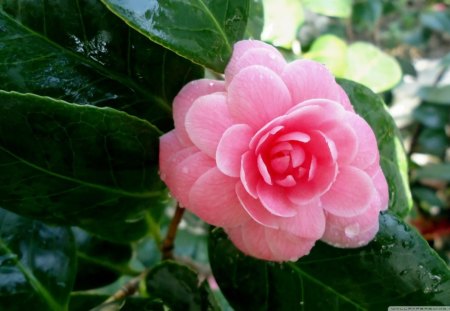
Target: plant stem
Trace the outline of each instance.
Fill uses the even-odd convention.
[[[173,216],[166,236],[163,242],[161,247],[162,257],[163,260],[171,259],[175,259],[174,258],[173,254],[174,242],[176,235],[177,230],[185,211],[185,209],[181,207],[178,203],[177,205],[174,216]]]

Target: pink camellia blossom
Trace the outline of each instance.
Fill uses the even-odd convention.
[[[276,49],[260,41],[249,40],[236,43],[231,60],[225,71],[225,82],[205,79],[191,82],[180,91],[173,103],[175,129],[162,136],[160,142],[160,174],[173,196],[186,208],[208,223],[224,228],[232,242],[244,253],[262,259],[274,261],[296,260],[309,252],[318,239],[334,246],[352,248],[367,244],[378,231],[378,214],[388,206],[388,191],[386,181],[379,164],[379,154],[374,133],[367,123],[355,113],[347,96],[327,69],[319,63],[307,60],[297,60],[288,64]]]

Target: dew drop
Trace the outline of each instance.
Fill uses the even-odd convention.
[[[358,235],[360,231],[360,227],[359,223],[355,223],[355,224],[350,225],[346,227],[345,227],[344,231],[345,235],[349,238],[353,238],[357,236]]]
[[[209,85],[211,87],[212,87],[216,84],[214,82],[210,82]]]
[[[409,271],[407,270],[403,270],[400,272],[400,276],[404,276],[404,275],[408,274]]]

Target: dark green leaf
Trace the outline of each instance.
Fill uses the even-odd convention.
[[[27,310],[58,311],[67,310],[67,305],[75,274],[76,264],[75,245],[69,228],[48,226],[41,222],[25,218],[0,208],[0,305],[2,310],[15,311]]]
[[[159,300],[154,300],[146,298],[130,297],[124,301],[114,302],[106,304],[101,304],[110,297],[105,295],[83,294],[73,294],[70,300],[69,311],[116,311],[168,311],[167,307]]]
[[[425,12],[421,14],[420,19],[421,23],[426,27],[436,31],[445,32],[446,32],[450,33],[450,15],[448,11],[437,11],[431,12]]]
[[[153,206],[164,193],[157,173],[158,155],[158,137],[160,133],[149,123],[110,108],[99,108],[91,106],[83,106],[29,94],[25,95],[0,91],[0,204],[5,208],[24,215],[57,223],[76,225],[100,233],[107,233],[108,229],[104,227],[112,223],[134,222],[145,216],[143,211]]]
[[[450,181],[450,163],[443,163],[441,164],[432,164],[422,167],[416,171],[416,178],[419,179],[426,179],[424,178],[441,180]]]
[[[264,15],[263,0],[253,0],[249,2],[249,13],[246,30],[245,31],[245,37],[248,38],[255,39],[259,40],[264,26]]]
[[[352,23],[362,30],[372,30],[382,14],[383,8],[383,0],[364,0],[362,1],[358,1],[354,3],[353,7],[353,11],[351,16],[352,20]]]
[[[128,24],[152,40],[197,63],[222,73],[231,55],[234,42],[238,41],[243,37],[248,16],[249,6],[249,0],[228,0],[224,1],[204,0],[183,1],[175,0],[160,1],[156,0],[136,0],[132,1],[110,0],[101,0],[109,9],[121,18]]]
[[[440,104],[445,105],[450,105],[450,85],[446,85],[448,86],[439,86],[435,87],[433,86],[423,87],[419,89],[418,96],[423,100],[432,103]]]
[[[74,290],[83,290],[101,287],[109,284],[115,281],[121,276],[125,274],[130,275],[137,275],[139,272],[131,270],[128,265],[132,255],[132,247],[128,244],[123,244],[115,243],[101,239],[92,235],[81,229],[74,227],[72,230],[76,241],[78,262],[78,268],[74,288]]]
[[[44,0],[28,1],[5,0],[0,3],[0,79],[0,89],[11,91],[26,92],[49,96],[75,103],[112,107],[146,119],[165,131],[172,127],[171,112],[171,101],[182,86],[191,80],[202,76],[203,71],[200,67],[153,43],[144,36],[130,28],[101,4],[99,0],[86,1],[66,0],[48,2]]]
[[[217,304],[206,283],[199,285],[198,276],[192,270],[187,267],[171,261],[166,261],[152,268],[146,279],[147,291],[152,298],[159,298],[173,310],[184,310],[188,311],[201,310],[218,310]]]
[[[450,119],[450,110],[446,107],[425,103],[420,104],[413,112],[413,117],[417,120],[423,124],[428,127],[437,129],[446,127],[445,126],[449,123]]]
[[[388,182],[390,196],[389,209],[396,214],[400,216],[405,216],[412,206],[412,202],[407,173],[407,159],[404,151],[400,134],[382,99],[367,88],[354,82],[343,80],[339,80],[340,85],[342,86],[348,95],[357,113],[365,119],[373,129],[377,139],[381,160],[381,165]]]
[[[295,263],[276,264],[257,260],[244,256],[229,241],[222,230],[216,229],[211,234],[209,249],[212,269],[220,287],[236,311],[245,310],[387,310],[388,306],[409,306],[450,305],[450,271],[447,266],[416,231],[395,216],[385,213],[380,216],[380,230],[374,240],[367,246],[356,249],[341,249],[332,247],[320,242],[314,247],[311,253]]]
[[[450,140],[444,128],[439,129],[435,129],[425,128],[420,133],[418,140],[417,152],[427,153],[438,156],[443,158],[449,145]]]

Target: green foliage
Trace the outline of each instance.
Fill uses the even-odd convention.
[[[212,233],[209,248],[211,265],[221,289],[235,310],[295,310],[299,309],[310,310],[384,310],[393,305],[411,306],[420,305],[429,305],[444,306],[450,304],[448,293],[450,289],[450,272],[446,265],[415,230],[392,214],[387,213],[380,215],[380,230],[375,239],[367,246],[356,249],[338,249],[319,242],[307,256],[294,263],[275,264],[253,259],[242,254],[236,249],[221,230],[215,229]]]

